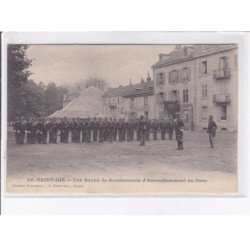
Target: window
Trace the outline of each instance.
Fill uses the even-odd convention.
[[[186,103],[188,102],[188,89],[184,89],[183,92],[183,102]]]
[[[148,96],[144,96],[144,106],[148,106]]]
[[[209,45],[205,44],[206,45],[202,45],[202,51],[204,52],[208,50],[209,49]]]
[[[119,105],[119,98],[117,100]]]
[[[156,75],[156,84],[164,84],[165,82],[165,74],[163,73],[159,73],[157,74]]]
[[[207,98],[208,96],[208,91],[207,84],[203,84],[202,87],[202,98]]]
[[[188,68],[183,68],[182,71],[182,79],[183,81],[187,81],[190,80],[190,69]]]
[[[208,73],[208,62],[206,61],[202,61],[200,67],[200,74],[203,75],[207,75]]]
[[[221,117],[221,120],[227,120],[227,105],[221,105],[220,111],[221,109],[221,115],[220,113]]]
[[[176,70],[171,70],[173,71],[169,72],[169,83],[177,83],[178,81],[178,71]]]
[[[163,104],[163,103],[165,100],[165,96],[163,92],[159,92],[161,93],[158,93],[157,98],[156,102],[157,100],[157,104]]]
[[[228,68],[228,58],[224,56],[225,57],[220,57],[219,62],[219,69],[223,70],[224,69]]]
[[[130,101],[130,107],[133,108],[134,106],[134,98],[131,98]]]
[[[202,112],[201,117],[202,115],[202,120],[207,120],[208,116],[207,118],[208,111],[207,113],[208,109],[207,111],[207,106],[202,106]]]

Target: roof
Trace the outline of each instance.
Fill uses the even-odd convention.
[[[84,89],[81,91],[79,96],[75,98],[66,106],[62,109],[57,111],[49,117],[53,117],[60,118],[67,116],[65,117],[71,118],[78,117],[82,118],[93,117],[104,117],[103,112],[101,95],[102,91],[94,87],[91,87]]]
[[[127,93],[127,94],[123,96],[127,98],[129,97],[144,96],[153,95],[154,93],[154,86],[153,81],[147,81],[149,82],[144,82],[137,84],[133,85],[133,89],[132,89],[128,92]]]
[[[124,86],[120,86],[116,88],[110,88],[101,96],[104,98],[112,97],[123,96],[133,89],[133,86],[135,85],[129,84],[131,85]]]
[[[184,46],[180,49],[177,49],[167,54],[162,54],[166,56],[163,60],[159,61],[152,66],[152,68],[156,68],[173,64],[180,62],[185,61],[191,60],[195,58],[204,56],[219,52],[238,48],[236,44],[207,44],[209,45],[208,50],[204,51],[202,50],[203,45],[202,44],[198,44],[196,45],[189,45]],[[189,52],[186,56],[185,53],[188,49],[190,51]]]

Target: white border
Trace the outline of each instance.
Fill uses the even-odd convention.
[[[247,162],[249,162],[247,151],[247,139],[249,136],[246,129],[249,123],[247,116],[246,107],[249,96],[249,86],[246,84],[249,79],[247,69],[249,65],[248,54],[249,56],[249,39],[248,34],[241,32],[234,33],[230,32],[121,32],[101,32],[51,33],[45,32],[41,33],[28,32],[24,33],[3,33],[2,40],[2,129],[1,156],[2,176],[2,184],[1,188],[2,200],[2,212],[10,214],[225,214],[232,213],[239,214],[249,213],[250,209],[249,188],[246,180],[250,180],[247,168]],[[4,197],[5,183],[5,177],[6,156],[7,98],[5,93],[7,93],[6,47],[8,43],[31,44],[122,44],[179,44],[206,43],[238,43],[239,63],[238,71],[239,75],[238,90],[239,94],[238,131],[238,169],[239,191],[240,196],[236,197],[216,197],[218,198],[190,197],[149,197],[138,198],[130,197],[112,197],[64,198],[9,198]]]

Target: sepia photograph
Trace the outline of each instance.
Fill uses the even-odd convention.
[[[157,195],[163,196],[214,195],[238,195],[237,139],[238,125],[238,45],[229,43],[206,43],[199,44],[21,44],[13,43],[7,44],[7,116],[6,183],[6,195],[43,196],[115,196],[130,195],[134,196]]]

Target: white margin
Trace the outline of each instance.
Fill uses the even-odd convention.
[[[247,84],[249,81],[249,34],[242,32],[73,32],[15,32],[2,34],[2,119],[1,164],[2,168],[1,177],[1,197],[2,213],[7,214],[246,214],[250,213],[249,183],[248,185],[250,171],[247,169],[250,156],[248,146],[248,140],[250,137],[248,130],[250,124],[248,119],[247,106],[249,98],[249,87]],[[238,184],[239,196],[235,197],[189,197],[171,197],[173,196],[155,197],[92,197],[60,198],[15,198],[5,197],[6,154],[7,130],[7,66],[7,43],[30,44],[127,44],[181,44],[204,43],[238,43],[238,74],[239,78],[238,85]]]

